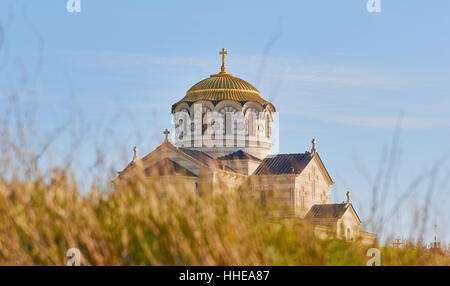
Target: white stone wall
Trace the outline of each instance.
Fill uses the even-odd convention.
[[[316,204],[331,204],[331,188],[332,186],[321,169],[317,161],[319,159],[313,159],[300,175],[296,177],[295,186],[295,216],[303,218],[312,206]]]
[[[274,200],[281,210],[278,214],[272,214],[276,216],[289,217],[294,216],[294,197],[295,175],[288,175],[266,176],[252,176],[251,181],[252,189],[255,194],[260,197],[264,197],[268,200]]]
[[[286,213],[292,216],[303,218],[310,209],[313,204],[329,204],[331,201],[331,185],[317,162],[318,159],[313,159],[300,175],[290,174],[259,176],[252,176],[253,191],[258,192],[272,190],[275,192],[275,196],[288,206],[289,210]]]

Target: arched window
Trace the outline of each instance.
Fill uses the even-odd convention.
[[[260,201],[262,206],[265,207],[269,206],[273,201],[274,197],[274,189],[270,186],[264,186],[260,192]]]
[[[303,192],[301,195],[301,210],[305,210],[306,209],[305,202],[305,195]]]
[[[208,112],[211,112],[211,110],[210,108],[206,106],[202,106],[202,133],[203,135],[208,127],[207,120],[207,116]]]
[[[247,135],[250,136],[256,136],[257,124],[258,115],[258,111],[254,108],[251,108],[251,107],[246,110],[247,126]]]
[[[314,200],[315,198],[316,184],[315,180],[313,180],[312,183],[312,199]]]
[[[322,203],[326,203],[327,197],[326,192],[324,191],[322,191],[321,197],[321,201]]]
[[[189,111],[189,110],[185,108],[175,113],[174,118],[176,131],[175,135],[176,140],[180,140],[187,139],[185,137],[186,135],[187,137],[189,125],[188,127],[188,122],[190,122]]]
[[[310,173],[310,177],[312,181],[312,199],[314,200],[316,197],[316,182],[317,178],[316,173],[316,169],[313,165],[312,169],[312,173]]]
[[[179,134],[178,135],[178,140],[183,140],[184,135],[184,133],[185,135],[184,130],[187,130],[183,127]],[[182,126],[186,124],[184,122],[183,119],[180,119],[178,123],[178,126]]]
[[[266,116],[265,129],[266,127],[266,137],[269,138],[271,137],[271,123],[270,116],[268,113]]]
[[[347,227],[346,234],[346,238],[349,242],[352,238],[351,235],[351,231],[350,227]]]
[[[201,189],[200,191],[198,182],[195,182],[194,185],[195,190],[197,197],[199,197],[203,194],[201,194]]]
[[[219,113],[223,115],[224,121],[224,133],[227,134],[233,134],[232,117],[235,112],[237,112],[237,109],[231,106],[224,106],[226,107],[222,107],[219,111]]]
[[[273,200],[274,196],[274,191],[271,187],[268,192],[268,196],[269,200]]]

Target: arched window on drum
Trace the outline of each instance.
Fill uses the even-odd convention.
[[[247,109],[245,114],[247,121],[247,132],[248,136],[256,136],[258,113],[258,111],[254,108],[251,107]]]
[[[188,134],[188,128],[190,128],[191,127],[187,125],[190,121],[189,114],[189,110],[185,108],[176,113],[176,120],[175,124],[176,132],[176,139],[181,141],[181,140],[187,139],[185,138]]]
[[[233,134],[233,119],[232,121],[233,114],[237,112],[237,109],[231,106],[225,106],[219,110],[219,113],[223,115],[224,121],[224,133],[227,134]]]
[[[208,127],[207,120],[207,114],[212,111],[211,108],[210,108],[206,106],[202,106],[202,133],[203,135]]]
[[[265,126],[266,130],[266,137],[269,138],[271,137],[271,121],[270,114],[266,114]]]

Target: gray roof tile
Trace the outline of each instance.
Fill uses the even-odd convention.
[[[317,219],[324,218],[330,218],[337,219],[341,218],[348,208],[351,207],[356,215],[356,216],[360,222],[362,222],[361,221],[352,204],[342,203],[338,204],[321,204],[313,205],[306,215],[305,218],[319,218]]]
[[[260,159],[244,151],[240,150],[232,153],[218,158],[220,160],[238,160],[249,159],[257,161],[261,161]]]
[[[298,154],[281,154],[273,156],[269,156],[263,160],[253,174],[256,175],[267,175],[290,174],[300,174],[303,170],[306,167],[313,157],[308,153],[302,153]]]
[[[219,168],[220,169],[228,171],[235,172],[233,169],[224,165],[218,160],[212,157],[206,153],[200,151],[188,149],[186,148],[179,148],[177,149],[189,156],[201,162],[209,167]]]
[[[306,216],[306,218],[340,218],[344,214],[347,209],[349,205],[345,204],[346,203],[340,204],[325,204],[313,205],[309,211]]]
[[[144,173],[148,176],[155,175],[159,176],[170,175],[174,175],[193,176],[197,177],[197,175],[196,175],[189,170],[183,167],[177,163],[173,161],[168,158],[165,158],[146,168]]]

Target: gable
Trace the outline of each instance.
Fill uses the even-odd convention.
[[[145,170],[153,166],[158,165],[158,162],[166,160],[173,162],[182,168],[190,172],[194,175],[198,176],[200,173],[200,168],[203,167],[207,167],[207,166],[185,154],[181,152],[174,146],[170,143],[164,142],[153,151],[140,160],[140,162]],[[126,174],[127,172],[135,167],[135,163],[132,162],[119,174],[122,175]]]
[[[350,220],[356,223],[357,224],[359,224],[363,221],[361,221],[352,204],[349,204],[349,206],[345,212],[342,216],[342,219],[345,220]]]
[[[211,170],[215,169],[228,172],[235,172],[234,170],[220,163],[220,161],[203,152],[184,148],[178,148],[169,142],[163,142],[160,146],[140,160],[141,163],[145,170],[153,166],[158,165],[158,162],[167,159],[171,162],[166,161],[166,165],[176,164],[176,168],[180,168],[185,169],[194,175],[199,176],[201,170]],[[135,168],[135,163],[131,162],[122,172],[119,172],[119,176],[124,175],[131,169]]]
[[[304,218],[325,219],[337,219],[350,220],[356,223],[362,223],[354,208],[352,204],[340,203],[342,204],[319,204],[313,205]]]
[[[313,157],[313,158],[304,169],[304,171],[308,171],[312,172],[313,169],[315,169],[314,173],[318,178],[319,180],[327,182],[330,185],[334,184],[334,183],[329,174],[318,154],[316,153]]]
[[[263,160],[253,174],[254,175],[268,175],[297,174],[297,175],[301,174],[306,170],[312,167],[313,165],[320,171],[318,175],[322,176],[323,180],[331,185],[334,183],[331,178],[322,161],[317,153],[312,154],[307,152],[306,153],[292,154],[282,154],[271,156],[269,156]]]

